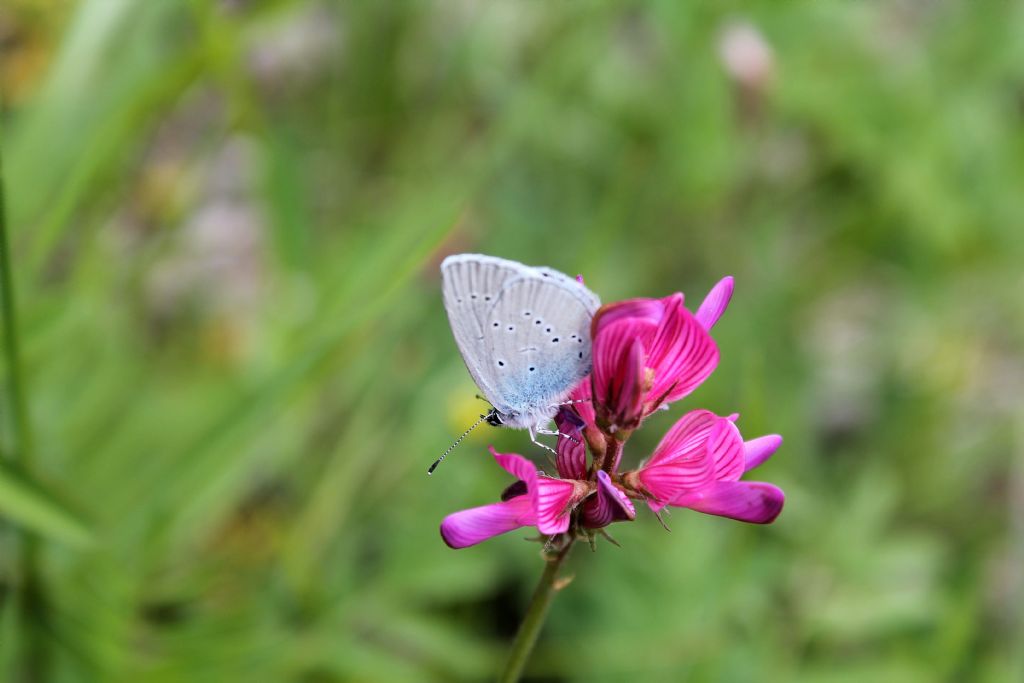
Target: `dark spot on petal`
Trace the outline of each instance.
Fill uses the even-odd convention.
[[[498,366],[503,367],[504,365],[504,361],[500,360],[497,361]]]
[[[558,336],[552,339],[553,344],[554,343],[557,343],[559,340]]]
[[[527,494],[528,490],[526,483],[522,480],[518,480],[506,488],[501,495],[501,500],[506,502],[512,499]]]
[[[531,372],[535,371],[535,367],[531,366],[530,368],[529,366],[529,371]]]
[[[550,327],[548,327],[544,330],[549,333],[552,331]]]
[[[512,331],[514,330],[514,326],[509,326],[508,329],[508,331]]]
[[[495,321],[493,324],[493,327],[497,327],[499,326],[499,322]]]
[[[579,352],[578,356],[581,360],[583,357],[583,353],[581,352]]]

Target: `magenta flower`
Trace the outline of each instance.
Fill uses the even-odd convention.
[[[681,507],[752,523],[768,524],[778,516],[784,504],[784,493],[772,484],[741,480],[742,475],[767,460],[780,446],[783,438],[774,434],[744,442],[735,423],[738,416],[721,417],[707,410],[691,410],[670,428],[649,458],[633,471],[618,474],[624,443],[649,413],[691,393],[717,367],[719,352],[709,332],[728,306],[734,286],[731,276],[717,283],[693,315],[683,305],[682,293],[659,299],[636,299],[602,306],[591,324],[594,365],[592,374],[571,392],[569,401],[554,418],[559,434],[555,461],[558,477],[546,476],[521,455],[492,453],[500,465],[516,478],[497,502],[448,515],[441,524],[441,535],[451,548],[464,548],[515,529],[534,525],[542,536],[572,540],[580,535],[593,539],[594,533],[613,522],[635,520],[634,500],[644,500],[655,514],[666,506]]]
[[[441,536],[451,548],[462,548],[474,545],[494,536],[527,526],[536,526],[539,533],[546,535],[562,534],[569,529],[571,511],[594,487],[593,483],[579,480],[551,478],[540,473],[531,461],[517,454],[499,454],[492,446],[491,453],[500,466],[517,478],[516,482],[507,488],[501,497],[501,502],[461,511],[447,516],[441,524]]]
[[[736,416],[720,417],[707,410],[697,410],[684,415],[668,432],[656,448],[650,459],[637,470],[622,476],[627,488],[646,497],[649,506],[656,512],[665,506],[686,507],[707,513],[753,523],[769,523],[777,517],[784,503],[784,494],[780,489],[767,483],[738,481],[742,475],[767,460],[781,445],[782,437],[770,434],[744,443],[735,424]]]
[[[684,297],[680,292],[663,299],[634,299],[603,306],[593,318],[592,328],[594,368],[591,376],[592,394],[597,424],[611,433],[632,431],[650,413],[689,394],[717,368],[719,352],[708,332],[724,311],[731,297],[733,284],[732,277],[726,277],[715,286],[694,316],[683,305]]]
[[[609,474],[601,469],[596,472],[597,482],[597,488],[595,494],[588,498],[583,507],[582,524],[585,528],[594,529],[605,527],[616,521],[632,521],[636,515],[636,511],[629,497],[622,488],[616,485]]]

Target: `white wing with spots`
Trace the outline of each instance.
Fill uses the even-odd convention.
[[[461,254],[447,257],[441,264],[443,301],[457,346],[472,377],[485,397],[495,405],[494,373],[490,371],[489,345],[485,337],[484,326],[488,311],[497,300],[506,282],[521,276],[530,269],[516,262],[476,254]]]
[[[562,399],[591,370],[590,322],[600,303],[596,296],[576,280],[549,268],[533,268],[514,262],[481,255],[460,255],[447,258],[442,265],[444,299],[454,336],[468,369],[481,390],[510,427],[533,426],[537,417],[548,414],[552,405]]]

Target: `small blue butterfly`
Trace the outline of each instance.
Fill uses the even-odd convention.
[[[462,254],[446,257],[441,266],[443,299],[455,340],[470,374],[493,409],[481,419],[493,425],[528,430],[534,443],[536,433],[549,433],[543,427],[550,422],[569,393],[591,370],[590,322],[600,303],[598,297],[577,280],[548,267],[530,267],[517,262],[479,254]]]

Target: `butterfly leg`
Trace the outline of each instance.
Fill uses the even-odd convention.
[[[549,446],[538,441],[536,437],[538,432],[538,427],[529,427],[528,432],[530,439],[534,444],[556,455],[557,457],[557,451]]]
[[[549,435],[560,436],[569,439],[575,443],[579,444],[580,442],[577,438],[571,435],[563,433],[559,431],[555,430],[550,430],[543,428],[538,425],[536,428],[536,433],[540,435]]]

